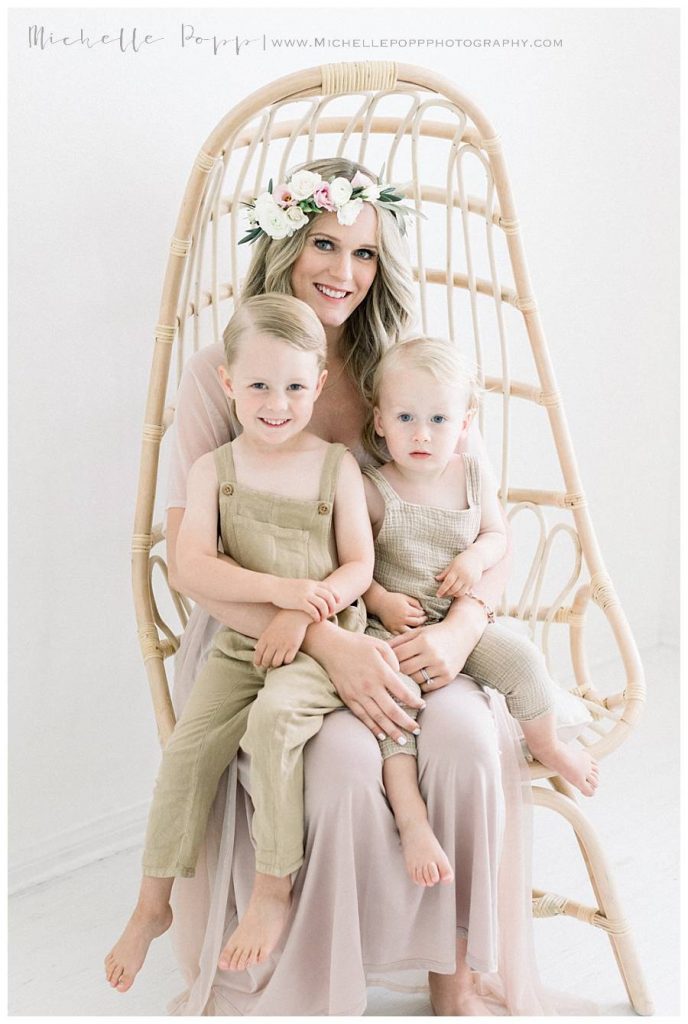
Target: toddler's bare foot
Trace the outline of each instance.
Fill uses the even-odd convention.
[[[450,882],[454,877],[453,870],[447,857],[431,828],[427,820],[414,820],[399,824],[399,832],[407,870],[412,881],[421,886],[433,886],[439,882]]]
[[[130,989],[136,976],[143,964],[152,940],[161,935],[171,926],[173,916],[171,908],[168,903],[164,908],[151,909],[137,905],[121,936],[104,961],[106,977],[112,987],[123,993]]]
[[[265,961],[277,944],[287,919],[290,903],[291,882],[289,877],[279,878],[262,874],[257,874],[252,894],[244,917],[225,945],[219,959],[219,968],[223,970],[242,970]]]
[[[478,993],[472,980],[458,982],[455,975],[441,975],[432,972],[428,975],[432,1010],[434,1016],[486,1016],[493,1015],[487,1005]]]
[[[577,788],[586,796],[593,796],[599,783],[599,771],[597,763],[586,750],[573,744],[567,744],[559,741],[553,746],[537,751],[531,749],[535,757],[546,767],[557,771],[560,776]]]

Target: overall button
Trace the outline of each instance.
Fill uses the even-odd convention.
[[[225,483],[222,487],[222,493],[225,495],[232,495],[234,491],[233,484]]]
[[[326,503],[320,503],[318,506],[318,513],[321,515],[325,515],[329,513],[329,505]]]

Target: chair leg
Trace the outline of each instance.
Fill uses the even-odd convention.
[[[654,1013],[654,1007],[646,984],[630,927],[625,918],[606,856],[594,829],[575,802],[561,793],[534,785],[533,790],[534,804],[546,807],[559,813],[571,824],[584,860],[599,909],[595,910],[571,903],[568,912],[606,931],[609,937],[614,955],[631,1004],[635,1012],[640,1015],[650,1015]]]

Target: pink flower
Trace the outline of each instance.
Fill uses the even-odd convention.
[[[351,181],[352,188],[362,187],[366,187],[374,184],[372,180],[366,175],[359,171],[357,171]]]
[[[321,209],[331,212],[335,211],[336,208],[330,195],[329,182],[323,182],[316,187],[313,195],[313,199],[316,205]]]
[[[278,186],[274,189],[273,196],[274,200],[280,207],[285,208],[293,206],[296,204],[297,200],[288,185],[284,184]]]

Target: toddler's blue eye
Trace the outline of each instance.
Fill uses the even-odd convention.
[[[439,414],[432,417],[432,421],[433,423],[440,424],[446,422],[447,417]]]
[[[410,422],[412,418],[411,414],[405,413],[401,413],[403,414],[399,414],[398,418],[401,422],[406,423]]]
[[[288,390],[295,391],[299,391],[304,389],[304,385],[303,385],[299,383],[293,383],[288,386]]]
[[[265,383],[261,382],[256,382],[250,385],[250,387],[254,389],[261,390],[266,388],[267,386]]]

